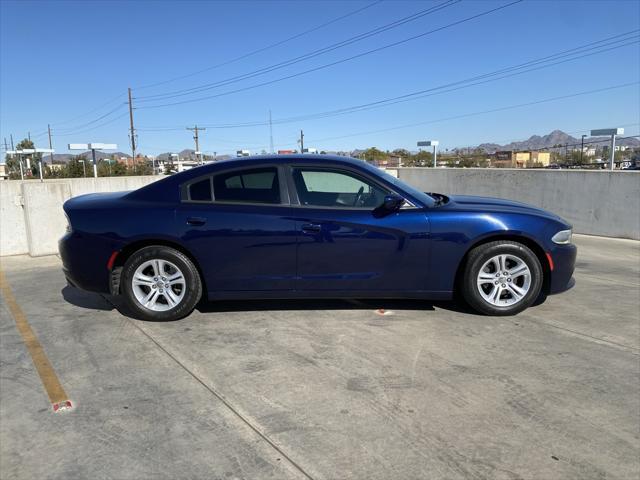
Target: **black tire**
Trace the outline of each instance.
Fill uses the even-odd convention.
[[[145,320],[158,321],[171,321],[183,318],[191,313],[202,296],[202,283],[198,270],[190,259],[180,251],[166,246],[148,246],[137,251],[130,256],[125,263],[121,277],[121,292],[129,309],[138,317]],[[180,302],[172,308],[162,311],[156,311],[145,307],[137,300],[132,282],[136,270],[143,264],[152,260],[164,260],[172,263],[180,270],[184,277],[184,294]]]
[[[469,254],[464,270],[462,282],[462,294],[467,303],[476,311],[487,315],[498,316],[514,315],[524,310],[533,304],[539,296],[543,283],[543,270],[538,258],[526,245],[513,241],[495,241],[475,247]],[[480,294],[478,283],[478,277],[480,270],[487,261],[502,253],[516,257],[527,265],[531,274],[531,281],[528,292],[514,304],[509,306],[498,306],[490,303]],[[491,285],[483,287],[491,289]]]

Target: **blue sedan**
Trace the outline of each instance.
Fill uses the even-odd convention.
[[[498,199],[421,192],[362,161],[335,156],[291,155],[255,157],[212,163],[165,178],[132,192],[88,194],[70,199],[64,205],[69,230],[58,243],[67,282],[82,289],[123,296],[131,310],[141,318],[170,321],[187,316],[201,299],[328,298],[407,298],[449,300],[457,292],[476,311],[491,315],[513,315],[532,305],[541,295],[563,291],[570,285],[577,251],[571,240],[571,226],[556,215],[522,203]]]

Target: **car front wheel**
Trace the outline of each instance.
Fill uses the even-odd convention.
[[[164,321],[176,320],[184,317],[193,311],[202,294],[202,284],[197,270],[193,263],[187,256],[175,249],[164,246],[150,246],[138,250],[127,259],[124,266],[121,279],[121,290],[129,307],[139,317],[147,320]]]
[[[477,311],[489,315],[513,315],[522,311],[532,305],[538,297],[543,283],[543,272],[540,262],[535,254],[526,246],[517,242],[509,241],[496,241],[478,246],[470,252],[464,273],[463,284],[463,295],[468,304]]]

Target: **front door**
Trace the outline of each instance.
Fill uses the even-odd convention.
[[[292,167],[291,174],[300,205],[294,208],[294,216],[298,233],[296,289],[302,291],[334,291],[339,296],[345,291],[353,294],[415,290],[427,290],[429,272],[428,245],[428,219],[420,208],[408,208],[383,216],[374,216],[374,209],[381,205],[389,190],[372,180],[351,171],[338,168],[310,167]]]

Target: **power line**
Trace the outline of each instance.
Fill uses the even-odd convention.
[[[187,74],[170,79],[154,83],[135,87],[135,90],[150,88],[182,79],[190,77],[215,69],[231,64],[257,54],[284,44],[308,34],[314,32],[339,21],[355,15],[383,2],[383,0],[379,0],[370,4],[335,18],[312,28],[280,41],[252,51],[234,58],[212,66]]]
[[[111,119],[108,121],[103,123],[84,130],[81,130],[62,134],[58,134],[54,135],[60,137],[73,136],[82,133],[89,132],[110,124],[128,115],[128,112],[125,112],[120,115]]]
[[[61,130],[61,134],[65,134],[76,130],[81,129],[97,122],[115,113],[126,105],[126,103],[123,103],[106,113],[95,119],[73,127],[69,127]],[[61,135],[56,133],[55,133],[54,137],[55,135]],[[55,128],[54,131],[55,132]]]
[[[112,98],[106,102],[80,115],[74,117],[70,119],[64,121],[56,122],[52,123],[53,126],[60,125],[73,122],[78,119],[86,116],[97,111],[123,97],[123,94],[118,94],[117,96]]]
[[[310,140],[316,142],[355,137],[387,132],[395,130],[400,130],[408,128],[447,121],[474,116],[503,111],[552,102],[564,99],[593,94],[638,85],[640,81],[626,83],[592,90],[585,91],[559,96],[518,104],[480,111],[452,116],[443,118],[401,125],[388,128],[367,131],[344,135]]]
[[[424,90],[365,104],[304,116],[291,117],[274,121],[275,124],[296,122],[330,117],[340,115],[365,111],[397,104],[421,99],[436,95],[447,93],[508,78],[572,61],[638,43],[638,40],[613,47],[582,55],[572,57],[565,60],[531,68],[514,73],[506,74],[480,81],[467,83],[475,79],[488,77],[502,72],[508,69],[502,70],[472,78],[443,85]],[[517,70],[524,67],[520,66],[516,66],[511,70]],[[453,88],[446,88],[456,85],[461,85]]]
[[[516,0],[512,2],[451,23],[410,37],[345,58],[303,71],[275,79],[222,93],[208,96],[157,105],[142,106],[138,108],[158,108],[196,102],[228,95],[276,83],[343,63],[390,48],[412,41],[417,39],[461,24],[495,12],[514,5],[524,0]],[[152,98],[146,101],[153,101]]]
[[[470,117],[493,113],[530,106],[557,101],[569,98],[594,94],[617,89],[639,85],[640,81],[636,81],[627,83],[564,95],[518,104],[491,109],[473,112],[437,119],[385,128],[337,136],[307,140],[307,143],[318,143],[333,140],[363,136],[410,128],[423,125],[439,123],[447,121]],[[276,147],[290,146],[291,143],[274,145]],[[253,147],[257,149],[266,148],[264,145]],[[248,143],[238,141],[237,144],[244,143]],[[635,124],[627,124],[630,126]]]
[[[416,100],[434,95],[446,93],[502,79],[553,66],[626,46],[638,42],[637,40],[629,43],[615,44],[621,42],[626,42],[631,39],[640,37],[621,38],[640,31],[639,29],[610,37],[522,63],[506,67],[487,73],[402,95],[333,110],[271,120],[276,124],[292,123],[302,121],[329,117],[389,106],[399,103]],[[203,124],[211,128],[233,128],[250,127],[266,125],[265,121],[256,121],[233,124]],[[184,127],[161,127],[140,128],[146,132],[179,130]]]
[[[324,54],[357,42],[392,29],[418,19],[442,9],[446,8],[462,0],[446,0],[444,3],[425,9],[413,14],[369,31],[330,45],[284,61],[246,73],[215,82],[205,84],[195,87],[141,97],[145,101],[163,100],[193,94],[227,85],[275,71],[286,67]]]

